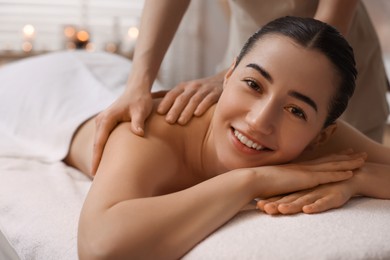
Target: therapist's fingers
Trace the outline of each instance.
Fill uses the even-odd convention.
[[[165,90],[160,90],[162,91],[153,92],[152,94],[152,98],[154,99],[166,97],[164,96],[169,92]]]
[[[176,87],[171,91],[167,93],[162,102],[163,103],[166,99],[171,105],[166,116],[166,121],[172,124],[178,121],[180,116],[186,107],[190,104],[190,100],[197,91],[197,84],[191,83],[182,83]],[[191,112],[191,117],[194,109],[194,107]],[[160,104],[162,106],[166,104]],[[191,104],[190,107],[191,109]]]
[[[146,93],[137,98],[133,100],[128,104],[126,113],[123,115],[124,119],[123,121],[126,121],[131,120],[131,124],[130,128],[133,133],[139,136],[143,136],[144,134],[144,127],[145,121],[149,116],[151,113],[153,106],[153,101],[152,94],[150,93]]]
[[[92,174],[95,174],[103,154],[104,147],[112,130],[121,122],[131,121],[130,129],[135,135],[144,136],[144,122],[151,112],[153,107],[153,103],[152,94],[149,92],[144,93],[142,90],[138,93],[124,94],[120,97],[109,107],[98,115],[95,120],[96,125],[96,129],[92,159]]]
[[[200,116],[208,110],[211,106],[217,102],[222,92],[222,88],[214,84],[204,84],[190,99],[188,103],[181,113],[181,114],[178,120],[178,124],[184,125],[188,123],[193,116]]]
[[[213,87],[210,92],[208,92],[206,97],[202,99],[200,103],[198,105],[194,113],[195,116],[200,116],[204,114],[210,107],[218,101],[220,96],[221,96],[222,90],[222,85],[218,85]]]
[[[97,116],[95,120],[96,127],[96,131],[94,141],[92,160],[92,175],[96,174],[97,168],[100,162],[102,155],[104,147],[108,139],[109,135],[118,123],[118,121],[117,117],[113,116],[109,116],[109,114],[105,111],[104,111]]]
[[[174,103],[176,99],[184,90],[184,89],[180,84],[174,88],[166,93],[164,97],[160,103],[157,109],[157,112],[162,115],[167,114],[167,113]]]
[[[196,92],[195,92],[188,102],[185,106],[179,117],[179,119],[177,120],[180,125],[184,125],[187,124],[194,115],[199,106],[208,94],[209,93],[204,90],[200,90]]]
[[[135,134],[139,136],[144,136],[144,126],[146,118],[150,115],[152,108],[152,106],[148,106],[146,103],[145,106],[141,108],[142,107],[138,107],[134,108],[130,111],[129,112],[131,116],[131,131]]]
[[[169,123],[174,123],[178,121],[182,113],[189,104],[191,99],[196,92],[196,90],[194,89],[186,88],[175,100],[172,106],[169,110],[167,114],[166,119]],[[191,116],[193,115],[192,114],[195,109],[195,107],[190,105],[189,110]],[[185,120],[182,119],[182,124],[183,124],[190,119],[188,118]]]
[[[179,124],[184,125],[188,123],[194,115],[196,116],[200,116],[214,104],[217,102],[222,92],[222,84],[219,82],[210,81],[204,79],[181,83],[178,85],[166,95],[160,104],[158,110],[159,114],[167,114],[166,118],[167,122],[172,123],[178,122]]]

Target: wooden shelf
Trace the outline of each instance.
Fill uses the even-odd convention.
[[[20,52],[14,51],[0,51],[0,66],[10,62],[19,60],[25,58],[31,57],[42,54],[47,53],[47,51],[34,51],[26,53],[27,52],[18,51]]]
[[[17,51],[0,51],[0,66],[4,65],[8,63],[22,59],[31,57],[42,54],[49,53],[49,51],[34,51],[26,53],[27,52]],[[133,52],[129,52],[131,53],[116,53],[126,58],[131,60],[133,56]]]

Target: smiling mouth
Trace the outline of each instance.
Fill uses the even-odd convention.
[[[232,128],[233,132],[237,139],[238,140],[244,145],[249,148],[253,149],[257,151],[270,151],[272,150],[268,148],[261,145],[250,139],[236,129]]]

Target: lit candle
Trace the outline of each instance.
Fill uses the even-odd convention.
[[[33,39],[35,34],[35,30],[34,26],[30,24],[26,24],[23,28],[23,34],[25,39],[29,40]]]
[[[89,40],[89,34],[88,32],[84,30],[81,30],[77,32],[76,36],[78,41],[83,42],[88,42]]]
[[[66,26],[64,29],[64,33],[65,37],[70,39],[74,38],[74,37],[76,33],[76,29],[72,26]]]
[[[134,26],[130,27],[128,31],[128,35],[131,41],[135,41],[137,39],[139,32],[138,28]]]

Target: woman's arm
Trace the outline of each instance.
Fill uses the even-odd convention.
[[[366,165],[355,171],[354,177],[350,181],[353,186],[353,195],[359,195],[385,199],[390,199],[390,147],[385,146],[370,139],[347,123],[340,120],[338,123],[338,128],[328,143],[326,143],[324,148],[329,150],[351,148],[356,151],[367,153]]]
[[[81,215],[79,229],[79,254],[81,259],[110,258],[123,256],[136,259],[179,258],[205,237],[230,219],[255,197],[268,196],[314,187],[320,184],[348,179],[351,175],[350,170],[361,166],[364,162],[358,158],[350,158],[343,163],[336,164],[327,162],[319,165],[301,165],[264,167],[235,170],[218,176],[193,186],[181,177],[186,175],[175,161],[177,154],[167,145],[156,137],[141,138],[128,133],[125,125],[121,125],[111,135],[105,149],[101,164],[85,203]],[[173,172],[179,172],[176,176]]]
[[[352,149],[358,152],[364,152],[368,154],[367,162],[390,165],[390,147],[385,146],[370,139],[366,136],[350,125],[346,122],[342,120],[337,120],[337,129],[327,142],[322,145],[315,150],[310,152],[316,156],[322,156],[327,154],[334,153],[344,150],[348,149]]]
[[[311,157],[320,157],[330,153],[347,149],[352,149],[355,151],[367,153],[366,163],[360,168],[355,170],[352,178],[342,182],[323,185],[310,190],[302,191],[284,196],[279,196],[259,201],[258,205],[261,210],[269,214],[292,214],[301,212],[310,213],[316,213],[340,207],[346,203],[352,196],[364,196],[382,199],[390,199],[390,148],[381,144],[375,142],[368,138],[348,124],[342,121],[338,121],[338,127],[334,134],[327,143],[313,151],[310,151]]]

